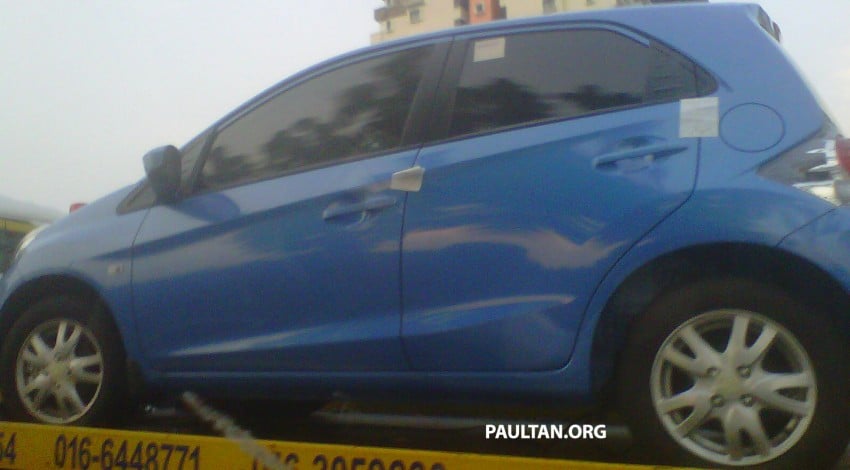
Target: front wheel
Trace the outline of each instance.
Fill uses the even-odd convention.
[[[655,301],[633,328],[620,365],[620,405],[638,442],[672,457],[673,462],[692,465],[761,466],[781,468],[821,468],[837,460],[847,442],[848,375],[846,348],[826,318],[796,301],[776,288],[743,279],[702,281],[667,294]]]
[[[4,404],[12,419],[39,423],[67,425],[108,424],[120,415],[125,383],[123,349],[117,332],[111,322],[101,310],[77,299],[69,297],[58,297],[39,302],[27,310],[14,324],[4,340],[0,360],[0,383],[3,389]]]

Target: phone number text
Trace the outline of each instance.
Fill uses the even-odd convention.
[[[192,446],[155,442],[149,442],[106,438],[99,446],[93,444],[93,440],[89,437],[71,436],[60,434],[55,441],[53,463],[56,468],[85,470],[92,469],[109,470],[113,469],[130,470],[200,470],[201,450],[200,446]]]

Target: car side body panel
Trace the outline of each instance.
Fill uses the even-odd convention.
[[[830,209],[830,205],[817,198],[765,180],[748,171],[811,135],[823,123],[823,114],[803,82],[770,37],[753,22],[758,7],[724,6],[713,10],[708,20],[699,6],[673,7],[692,15],[677,15],[675,34],[667,32],[671,22],[662,22],[649,11],[618,24],[627,27],[635,26],[690,57],[700,57],[698,63],[721,76],[719,89],[713,96],[718,99],[718,130],[723,128],[723,116],[750,100],[753,92],[764,97],[765,106],[797,119],[784,119],[775,144],[761,151],[744,151],[731,147],[722,136],[699,138],[700,160],[695,192],[683,204],[638,242],[622,247],[611,259],[612,264],[601,282],[592,289],[576,317],[565,316],[563,298],[535,292],[524,299],[537,301],[512,310],[513,304],[506,301],[502,316],[480,340],[467,331],[447,336],[442,343],[416,343],[441,327],[427,309],[418,310],[415,301],[405,308],[411,319],[410,330],[415,333],[404,341],[414,355],[412,366],[428,373],[362,373],[357,376],[286,373],[262,379],[270,387],[279,379],[298,388],[331,391],[336,388],[325,383],[326,378],[339,388],[355,394],[404,390],[419,397],[421,391],[438,389],[454,396],[515,398],[522,395],[556,399],[564,397],[589,399],[591,390],[592,345],[595,329],[608,300],[627,277],[648,262],[683,248],[718,243],[738,243],[774,247],[786,236]],[[517,331],[511,319],[518,312],[534,312],[542,325],[554,318],[557,340],[575,341],[572,356],[566,366],[554,358],[566,351],[562,343],[544,350],[552,355],[535,357],[537,364],[525,357],[510,359],[533,371],[477,370],[488,356],[488,342],[517,349],[541,333]],[[457,171],[470,170],[470,176],[487,168],[474,166],[488,149],[464,141],[426,147],[417,161],[434,165],[426,171],[423,194],[410,194],[407,205],[413,215],[418,198],[426,196],[429,184],[438,184],[433,197],[449,200],[463,194],[439,186],[440,173],[450,171],[452,162],[464,162]],[[732,65],[702,60],[708,48],[748,41],[754,47],[762,47],[774,74],[763,90],[740,89],[759,71],[746,67],[739,74]],[[534,245],[533,237],[523,237],[521,227],[505,228],[501,236],[482,237],[481,227],[492,228],[483,222],[471,240],[489,248],[504,246],[502,254],[511,266],[528,264],[529,251],[522,247]],[[450,236],[441,243],[439,238],[418,235],[405,240],[406,259],[417,256],[417,243],[441,245],[435,251],[464,243],[461,236]],[[496,167],[520,144],[503,141],[497,135],[481,138],[493,140]],[[412,274],[404,278],[405,287],[447,282],[447,278],[433,275],[416,279],[419,271],[411,269]],[[754,113],[754,120],[767,116],[763,122],[750,122],[756,132],[762,128],[777,133],[769,113]],[[718,38],[712,21],[736,23],[735,33]],[[468,325],[481,325],[492,319],[470,308]],[[512,131],[524,137],[534,137],[547,131],[545,126]],[[478,349],[455,347],[465,332]],[[468,251],[458,251],[452,260],[461,268],[474,265],[462,262]],[[422,250],[420,263],[427,268],[434,251]],[[436,364],[451,364],[453,359],[458,370],[433,370]],[[558,22],[553,17],[535,21],[550,29]],[[415,217],[406,224],[406,234],[417,234]],[[461,158],[448,156],[449,144],[460,148]],[[446,309],[487,305],[459,302]],[[173,377],[175,385],[188,383],[189,377]],[[586,24],[591,14],[570,16]],[[443,208],[465,209],[462,205],[444,203]],[[486,293],[486,283],[480,283],[475,289]],[[612,11],[612,22],[624,12]],[[451,210],[439,216],[451,221]],[[533,195],[548,188],[543,184]],[[538,214],[537,222],[549,216]],[[776,89],[784,93],[776,99]],[[521,224],[522,217],[511,219]],[[476,37],[473,31],[464,37]],[[513,243],[495,243],[499,239]],[[484,264],[492,267],[503,263]]]
[[[422,193],[407,195],[404,232],[371,239],[357,249],[377,251],[382,264],[395,273],[385,280],[372,271],[340,289],[370,288],[371,282],[384,282],[402,291],[393,301],[386,289],[378,316],[395,316],[395,331],[384,323],[365,337],[377,340],[357,358],[359,367],[374,359],[388,370],[332,370],[320,361],[340,358],[344,347],[325,354],[319,346],[333,341],[292,343],[282,336],[265,345],[286,352],[286,344],[317,361],[320,370],[234,370],[242,356],[232,355],[227,369],[201,359],[192,364],[172,360],[179,349],[226,345],[244,325],[220,322],[216,328],[198,324],[204,317],[188,317],[174,322],[158,303],[167,298],[190,312],[189,298],[155,275],[162,268],[174,269],[173,248],[199,233],[169,234],[168,222],[197,228],[214,220],[226,223],[216,236],[239,232],[240,217],[251,213],[257,218],[274,211],[270,204],[251,203],[244,187],[227,191],[208,209],[187,199],[174,207],[157,207],[163,226],[150,227],[138,240],[139,265],[130,269],[132,244],[149,210],[116,215],[116,208],[131,189],[115,193],[62,219],[39,235],[19,262],[0,281],[0,302],[6,307],[8,298],[27,283],[49,275],[69,275],[88,283],[103,298],[124,337],[128,357],[137,361],[153,384],[172,390],[192,389],[218,395],[326,398],[337,392],[374,396],[408,392],[413,396],[525,399],[535,397],[578,402],[591,400],[594,332],[610,298],[626,278],[650,261],[680,249],[714,243],[742,243],[786,249],[810,258],[850,288],[850,275],[835,264],[850,265],[836,250],[846,249],[844,235],[850,226],[846,210],[834,207],[815,197],[756,176],[756,167],[816,133],[824,122],[823,110],[778,45],[758,25],[759,8],[752,5],[684,5],[558,15],[465,28],[407,39],[352,53],[311,68],[290,80],[296,81],[332,64],[411,44],[449,41],[454,37],[475,38],[523,28],[530,30],[594,24],[632,31],[660,41],[708,70],[718,80],[717,136],[689,137],[685,153],[668,157],[665,172],[615,176],[621,183],[605,199],[595,199],[591,190],[615,177],[594,174],[589,162],[605,142],[615,142],[630,130],[660,130],[678,140],[677,102],[518,129],[468,140],[427,144],[418,160],[426,170]],[[185,286],[191,288],[223,274],[219,252],[200,250],[180,261],[201,273]],[[269,273],[265,256],[281,247],[256,251],[257,259],[219,279],[242,285],[246,298],[228,301],[250,303],[249,279]],[[628,210],[605,212],[600,225],[571,215],[572,206],[632,202]],[[305,191],[329,180],[302,174],[269,183],[263,195],[285,197],[295,179]],[[347,181],[342,166],[328,169],[337,191],[353,191],[377,182],[360,174]],[[489,194],[475,195],[475,182],[499,170],[515,171],[522,179],[497,179]],[[198,326],[217,336],[197,344],[170,344]],[[137,270],[143,297],[138,328],[132,304],[131,274]],[[404,329],[410,357],[403,359],[398,308],[402,295],[410,297],[403,307],[410,322]],[[760,136],[758,145],[741,145],[740,121],[747,121]],[[400,157],[405,163],[383,168],[382,178],[413,163],[417,148]],[[443,325],[440,320],[453,311],[465,314],[465,325]],[[486,270],[498,275],[493,282],[455,276]],[[583,157],[581,168],[558,158],[558,151]],[[402,200],[391,212],[393,227],[401,227]],[[345,251],[350,242],[330,236],[328,245]],[[515,168],[507,164],[521,154],[532,158]],[[351,331],[339,331],[337,346],[352,339]],[[263,243],[237,243],[234,249],[257,248]],[[392,257],[403,233],[402,259]],[[283,355],[270,354],[262,359],[266,367]],[[535,355],[515,355],[530,344]],[[456,183],[446,185],[448,175],[462,176]],[[541,171],[560,166],[572,173]],[[427,125],[420,123],[418,134],[428,136]],[[258,338],[259,322],[249,336]],[[665,189],[660,195],[645,188]],[[553,136],[557,127],[566,137]],[[278,220],[282,233],[290,229]],[[294,203],[304,196],[289,195]],[[626,228],[636,218],[642,223]]]

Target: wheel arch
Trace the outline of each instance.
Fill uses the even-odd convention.
[[[53,274],[42,276],[31,280],[19,286],[7,299],[0,311],[0,338],[5,337],[17,319],[31,306],[40,300],[46,298],[66,295],[78,298],[90,303],[95,304],[102,308],[107,318],[111,321],[112,325],[121,337],[121,345],[126,344],[123,334],[108,304],[101,294],[90,284],[76,277],[65,274]]]
[[[593,389],[603,401],[609,398],[621,354],[631,328],[642,316],[651,302],[663,293],[680,286],[704,279],[735,276],[753,279],[782,289],[801,301],[830,316],[834,325],[846,339],[850,334],[850,296],[833,277],[812,262],[779,248],[749,243],[714,243],[687,247],[661,255],[633,270],[617,287],[607,301],[594,328],[591,353],[591,377]]]

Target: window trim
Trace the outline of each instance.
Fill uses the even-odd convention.
[[[431,132],[424,145],[435,145],[531,127],[596,116],[610,113],[675,102],[679,99],[650,102],[597,110],[575,116],[545,118],[454,136],[449,135],[455,102],[456,93],[469,47],[476,41],[491,38],[525,34],[590,30],[595,30],[618,34],[645,46],[670,55],[688,69],[692,67],[697,86],[697,97],[709,96],[717,91],[718,83],[714,76],[698,63],[669,45],[617,24],[601,22],[564,23],[551,25],[500,29],[488,31],[483,34],[465,34],[457,36],[449,55],[435,105],[436,111],[431,121]],[[710,84],[703,90],[699,90],[699,78],[710,79]]]

